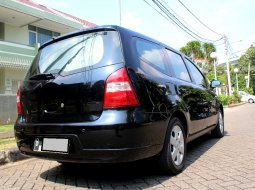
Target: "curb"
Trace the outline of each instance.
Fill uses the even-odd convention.
[[[239,106],[246,104],[246,102],[239,102],[241,103],[226,105],[228,106],[224,106],[224,108],[231,108]]]
[[[9,138],[15,137],[14,136],[14,131],[10,131],[8,132],[0,132],[0,139]]]
[[[18,148],[13,148],[15,149],[11,149],[6,151],[0,151],[0,165],[5,164],[3,163],[13,162],[27,158],[28,157],[26,157],[23,155],[21,153]]]
[[[246,104],[246,102],[239,102],[241,103],[229,105],[230,109],[232,107],[234,107],[240,106]]]

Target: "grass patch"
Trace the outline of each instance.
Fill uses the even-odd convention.
[[[2,132],[6,132],[13,131],[14,130],[14,126],[12,125],[0,125],[0,134]]]
[[[16,148],[17,146],[15,139],[16,138],[6,138],[4,139],[0,139],[0,151],[7,150],[12,148]]]

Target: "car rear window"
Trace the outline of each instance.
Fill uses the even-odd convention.
[[[44,73],[50,73],[54,74],[67,75],[91,69],[113,64],[123,62],[123,57],[118,33],[115,31],[105,31],[101,32],[98,32],[81,35],[65,39],[49,45],[40,50],[34,60],[28,72],[27,77],[37,74]]]

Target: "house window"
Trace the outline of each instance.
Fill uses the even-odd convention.
[[[48,41],[52,39],[54,37],[56,37],[60,35],[60,33],[48,30],[38,27],[30,25],[28,25],[29,35],[29,45],[34,46],[35,43],[38,43],[43,44]]]
[[[30,31],[29,32],[29,45],[33,45],[36,44],[37,40],[36,39],[37,34],[36,36],[36,32]]]

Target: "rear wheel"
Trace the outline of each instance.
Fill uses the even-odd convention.
[[[220,138],[224,136],[224,119],[221,111],[219,111],[218,116],[218,123],[216,127],[212,130],[212,135],[217,138]]]
[[[173,118],[170,122],[168,128],[164,144],[164,146],[159,158],[159,163],[162,170],[170,174],[176,174],[180,173],[183,169],[185,165],[186,153],[186,141],[185,132],[182,124],[178,118]]]

